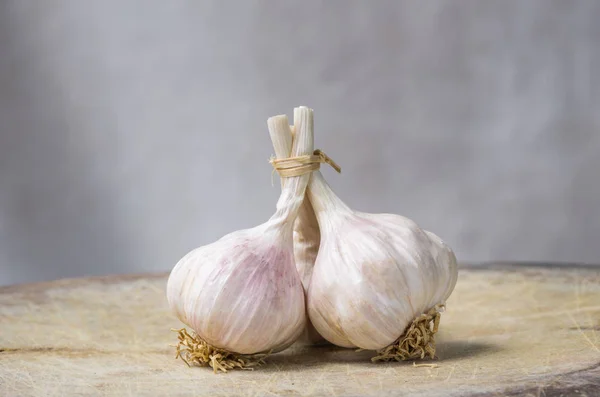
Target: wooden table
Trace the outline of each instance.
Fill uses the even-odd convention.
[[[568,265],[493,264],[462,267],[457,286],[442,317],[438,343],[438,359],[435,367],[413,366],[413,362],[374,364],[368,360],[372,353],[329,347],[293,347],[269,358],[268,364],[254,371],[234,371],[215,375],[210,368],[188,367],[180,360],[175,360],[172,345],[177,336],[168,329],[182,326],[168,311],[164,290],[167,275],[116,276],[65,280],[0,288],[0,396],[130,395],[137,396],[314,396],[318,395],[339,396],[409,395],[414,396],[559,396],[563,395],[600,396],[600,267]]]

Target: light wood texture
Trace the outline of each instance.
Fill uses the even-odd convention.
[[[480,268],[461,269],[458,284],[442,317],[438,346],[437,367],[414,367],[412,362],[373,364],[368,360],[372,353],[328,347],[311,348],[296,346],[269,359],[268,364],[254,371],[236,371],[215,375],[210,368],[188,368],[182,361],[174,359],[173,344],[177,336],[168,329],[182,326],[169,312],[165,300],[166,275],[112,277],[68,280],[0,288],[0,396],[126,395],[145,396],[209,395],[214,396],[307,396],[320,395],[343,396],[399,395],[424,396],[526,395],[539,396],[579,395],[600,396],[600,268],[495,265]]]

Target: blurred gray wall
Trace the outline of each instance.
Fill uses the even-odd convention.
[[[154,1],[5,0],[0,3],[0,284],[97,274],[169,270],[182,255],[233,230],[252,226],[266,220],[273,212],[280,187],[271,185],[271,170],[267,160],[272,153],[265,119],[303,104],[315,109],[316,143],[344,167],[341,176],[324,170],[333,187],[352,207],[369,212],[393,212],[408,216],[448,241],[461,261],[522,260],[600,262],[600,1],[499,0],[495,1]]]

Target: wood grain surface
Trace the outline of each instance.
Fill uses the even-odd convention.
[[[188,367],[180,360],[175,360],[172,345],[177,336],[168,329],[182,326],[168,310],[165,298],[166,275],[118,276],[65,280],[0,288],[0,396],[126,395],[141,396],[318,396],[373,396],[378,395],[443,396],[558,396],[565,395],[600,396],[600,267],[495,264],[461,269],[458,284],[442,317],[435,368],[414,366],[412,362],[375,364],[368,361],[373,352],[361,352],[333,347],[311,347],[295,346],[270,358],[267,365],[253,371],[236,371],[215,375],[210,368]]]

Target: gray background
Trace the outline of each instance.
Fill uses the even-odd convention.
[[[187,250],[210,242],[233,230],[252,226],[266,220],[273,212],[280,187],[271,185],[271,170],[267,161],[272,152],[265,119],[303,104],[315,109],[316,143],[342,165],[344,173],[324,172],[333,187],[350,206],[369,212],[393,212],[408,216],[448,241],[461,261],[516,260],[600,262],[600,79],[600,2],[596,1],[220,1],[54,1],[1,0],[0,7],[0,284],[96,274],[169,270]]]

